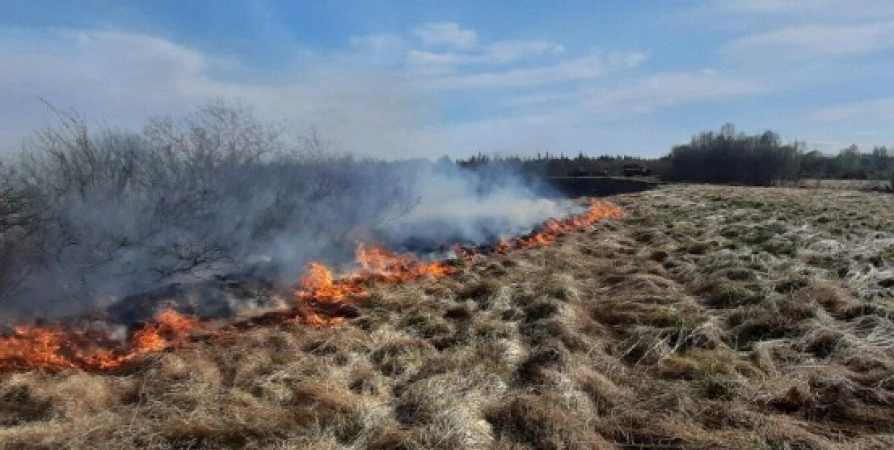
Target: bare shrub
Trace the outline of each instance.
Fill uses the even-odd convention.
[[[341,248],[333,243],[353,243],[348,234],[401,216],[414,205],[399,172],[384,164],[333,155],[322,138],[312,134],[295,145],[287,145],[278,128],[259,120],[248,108],[212,103],[183,118],[153,118],[139,135],[104,126],[93,131],[84,118],[72,112],[58,112],[60,124],[39,133],[12,167],[0,167],[0,249],[0,297],[6,314],[66,314],[95,305],[98,298],[116,298],[163,284],[249,270],[261,270],[269,276],[295,274],[309,258],[337,259],[351,254],[353,248]]]

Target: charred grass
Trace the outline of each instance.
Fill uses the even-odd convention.
[[[729,448],[786,449],[891,448],[894,442],[894,203],[891,196],[861,192],[676,186],[612,199],[629,210],[627,218],[600,223],[590,231],[564,237],[556,245],[483,258],[450,278],[379,287],[359,305],[364,315],[340,327],[318,330],[296,325],[261,328],[147,357],[120,374],[10,372],[0,376],[0,449],[109,448],[195,449],[240,448],[275,449],[615,449]]]

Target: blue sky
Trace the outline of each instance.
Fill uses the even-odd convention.
[[[508,154],[544,152],[660,155],[697,132],[731,122],[746,133],[774,129],[786,139],[805,141],[808,147],[833,152],[854,142],[862,147],[894,144],[894,1],[845,0],[513,1],[356,1],[119,1],[90,1],[0,0],[0,153],[14,150],[37,129],[53,123],[53,115],[40,99],[60,108],[73,108],[92,121],[136,130],[153,114],[179,114],[213,99],[240,102],[298,134],[312,127],[328,135],[338,150],[385,158],[464,156],[480,151]]]

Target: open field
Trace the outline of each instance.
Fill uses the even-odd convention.
[[[890,182],[886,180],[846,180],[824,179],[801,179],[794,183],[797,187],[806,188],[835,189],[877,191],[883,191],[890,188]]]
[[[336,328],[316,329],[293,325],[253,329],[241,334],[193,343],[187,348],[148,356],[121,374],[15,373],[0,375],[0,449],[108,448],[204,449],[221,448],[298,449],[672,449],[676,448],[833,449],[894,448],[894,195],[838,190],[666,186],[646,192],[620,195],[609,199],[627,210],[627,218],[598,222],[591,231],[565,236],[553,245],[490,256],[466,265],[453,277],[371,287],[372,295],[358,305],[364,315]]]

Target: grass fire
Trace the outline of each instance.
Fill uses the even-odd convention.
[[[157,120],[135,137],[108,128],[94,133],[72,116],[0,175],[0,450],[116,449],[545,450],[622,449],[885,449],[894,447],[894,213],[891,193],[842,189],[665,184],[646,179],[568,178],[560,182],[577,194],[603,182],[612,195],[569,195],[544,180],[499,164],[468,167],[452,162],[359,160],[326,153],[312,136],[294,149],[249,114],[217,105],[181,120]]]
[[[12,370],[37,370],[56,371],[66,369],[79,369],[95,371],[114,371],[146,354],[185,345],[196,330],[207,337],[213,325],[194,317],[184,316],[172,309],[164,309],[156,314],[152,321],[132,331],[125,340],[116,340],[109,331],[84,329],[82,325],[57,323],[46,326],[16,326],[10,336],[0,337],[0,372]],[[360,243],[356,249],[356,262],[359,268],[352,272],[335,275],[332,269],[319,262],[310,262],[293,293],[290,310],[280,311],[278,316],[286,320],[296,320],[316,328],[343,324],[346,317],[322,312],[318,305],[348,303],[367,297],[369,293],[365,287],[369,282],[390,283],[401,283],[424,277],[438,278],[456,273],[454,266],[442,261],[422,262],[411,254],[400,255],[391,253],[380,246]],[[561,219],[551,219],[543,224],[542,230],[525,237],[506,238],[496,245],[495,251],[505,252],[513,247],[526,248],[551,243],[564,234],[585,229],[600,219],[622,217],[623,211],[609,203],[593,200],[586,212]],[[457,253],[467,260],[476,255],[457,244]]]

